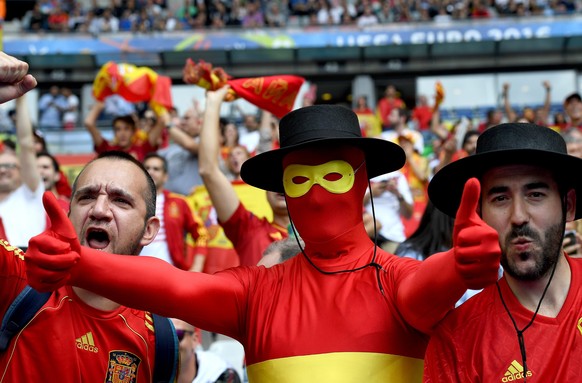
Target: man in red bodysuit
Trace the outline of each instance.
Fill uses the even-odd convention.
[[[425,382],[579,382],[582,375],[580,352],[582,348],[582,259],[571,258],[562,251],[565,223],[582,217],[582,182],[576,174],[582,169],[582,159],[567,154],[566,145],[560,134],[546,127],[522,123],[500,124],[487,130],[478,138],[476,153],[447,165],[436,174],[429,187],[429,195],[435,206],[449,215],[454,216],[461,195],[462,185],[472,177],[479,177],[482,188],[480,213],[483,219],[498,232],[502,252],[501,261],[505,274],[496,285],[490,286],[451,312],[441,323],[431,338],[426,355]]]
[[[472,181],[467,184],[463,206],[457,216],[453,250],[433,255],[424,262],[396,257],[376,247],[366,233],[362,219],[362,205],[369,178],[398,169],[404,164],[405,156],[400,147],[385,140],[362,138],[357,117],[351,110],[339,106],[318,105],[301,108],[288,114],[280,121],[280,149],[262,153],[246,161],[242,169],[242,179],[253,186],[285,194],[291,219],[305,245],[301,254],[270,268],[259,266],[237,267],[210,275],[180,271],[156,259],[145,257],[137,259],[107,254],[80,246],[70,225],[49,194],[45,200],[47,211],[55,223],[49,231],[31,240],[26,257],[29,283],[41,290],[53,289],[63,283],[82,286],[126,304],[179,318],[203,329],[224,334],[240,341],[244,346],[250,382],[421,382],[427,335],[467,288],[483,287],[496,281],[499,261],[499,245],[496,233],[479,219],[475,211],[480,187]],[[226,89],[215,91],[225,97]],[[125,273],[110,273],[113,268]]]

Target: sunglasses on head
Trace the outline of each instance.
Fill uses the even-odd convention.
[[[179,341],[183,341],[182,340],[186,334],[192,335],[195,333],[192,331],[184,330],[180,329],[176,329],[176,334]]]

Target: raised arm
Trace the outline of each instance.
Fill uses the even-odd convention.
[[[29,67],[28,63],[17,59],[0,51],[0,103],[4,103],[22,96],[30,90],[36,87],[37,83],[36,79],[28,73]]]
[[[153,147],[158,147],[160,144],[160,142],[164,128],[166,127],[170,120],[170,116],[168,112],[164,112],[158,116],[157,114],[156,123],[152,129],[148,133],[148,140],[149,144]]]
[[[504,107],[504,108],[508,121],[513,122],[517,120],[517,115],[513,109],[512,108],[509,99],[509,92],[510,84],[508,83],[504,83],[503,85],[502,96]]]
[[[230,182],[222,172],[219,167],[218,161],[219,155],[219,126],[220,108],[224,99],[230,88],[228,85],[216,91],[207,91],[206,106],[200,139],[199,162],[199,171],[210,197],[218,218],[220,222],[225,222],[234,214],[240,203],[239,198]]]
[[[467,289],[481,289],[497,281],[501,253],[497,232],[482,221],[476,212],[480,196],[480,185],[477,179],[473,178],[466,182],[460,206],[458,210],[453,231],[453,246],[451,250],[433,255],[423,261],[416,271],[406,278],[399,287],[397,295],[399,310],[408,322],[419,330],[430,334],[438,323],[454,305]]]
[[[86,117],[84,121],[84,126],[91,136],[93,143],[95,147],[99,147],[103,143],[104,139],[100,131],[97,126],[96,122],[100,114],[104,110],[105,106],[104,102],[96,100]]]
[[[40,185],[41,179],[37,166],[36,152],[34,146],[33,130],[30,118],[30,112],[26,103],[26,95],[23,95],[16,100],[16,128],[17,138],[20,149],[18,154],[21,165],[21,170],[22,180],[27,187],[32,191],[36,191]]]
[[[176,317],[209,331],[218,332],[239,339],[242,332],[240,318],[244,315],[247,287],[243,277],[238,278],[231,271],[212,275],[184,271],[156,258],[142,256],[114,255],[102,251],[80,246],[74,228],[52,193],[46,192],[43,197],[46,211],[51,219],[52,225],[50,229],[31,239],[25,258],[29,285],[40,291],[51,291],[65,284],[77,286],[94,292],[128,307],[154,312],[169,317]],[[120,271],[112,274],[111,269]]]

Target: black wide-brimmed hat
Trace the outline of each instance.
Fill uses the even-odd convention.
[[[527,123],[509,123],[498,125],[483,132],[478,139],[475,154],[455,161],[444,167],[435,174],[428,187],[429,198],[436,207],[450,216],[454,217],[459,206],[465,182],[472,177],[481,177],[484,172],[497,166],[516,164],[525,164],[538,165],[549,169],[563,182],[567,182],[566,186],[575,188],[577,199],[577,206],[575,219],[582,218],[582,159],[567,154],[566,144],[560,134],[549,128]]]
[[[364,152],[367,172],[369,178],[400,169],[404,165],[406,157],[403,150],[396,144],[382,139],[368,138],[362,137],[357,115],[349,109],[341,106],[329,105],[317,105],[300,108],[289,113],[282,118],[279,125],[279,131],[280,149],[273,150],[256,155],[243,163],[241,170],[241,177],[246,183],[265,190],[283,193],[283,167],[282,162],[285,155],[296,150],[310,147],[323,148],[332,148],[344,145],[358,147]]]

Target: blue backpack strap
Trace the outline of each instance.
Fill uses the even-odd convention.
[[[27,285],[15,299],[5,313],[0,329],[0,352],[5,351],[13,336],[18,333],[21,329],[25,327],[32,318],[47,301],[52,292],[40,293]]]
[[[175,382],[177,375],[179,359],[178,360],[179,350],[179,342],[173,325],[170,319],[152,313],[155,332],[155,360],[153,378],[153,383],[170,383]]]

